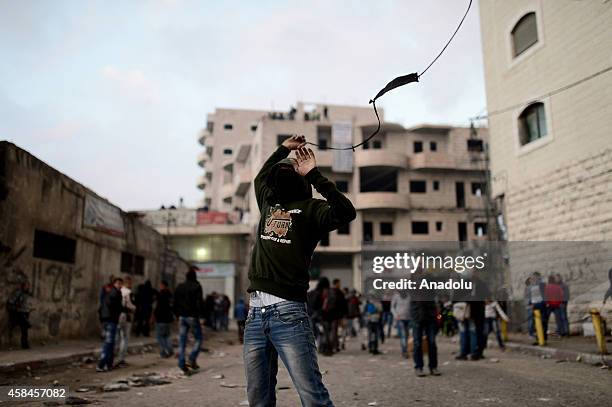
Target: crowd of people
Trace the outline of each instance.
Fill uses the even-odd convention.
[[[101,288],[99,300],[99,319],[102,326],[103,344],[100,358],[96,367],[97,371],[102,372],[128,365],[125,359],[128,352],[131,332],[137,335],[150,336],[153,325],[161,358],[168,358],[175,355],[172,340],[172,329],[174,322],[178,322],[178,366],[186,375],[198,369],[197,358],[203,341],[201,321],[208,327],[214,330],[229,330],[229,311],[232,303],[227,295],[211,292],[204,299],[202,285],[197,281],[196,272],[193,267],[187,274],[185,281],[178,285],[173,294],[167,281],[160,281],[158,289],[154,289],[150,281],[145,282],[132,291],[132,277],[112,277],[110,282]],[[241,299],[235,308],[235,318],[243,332],[247,309]],[[192,351],[186,356],[187,339],[190,331],[195,340]]]
[[[527,308],[527,322],[529,335],[534,338],[536,337],[535,310],[540,311],[543,328],[544,341],[547,340],[550,316],[554,315],[556,326],[556,334],[561,337],[567,337],[570,333],[567,306],[570,299],[570,290],[560,274],[550,275],[545,281],[539,272],[535,272],[526,279],[524,296]]]

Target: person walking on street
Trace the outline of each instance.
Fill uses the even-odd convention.
[[[488,337],[491,332],[495,332],[496,338],[500,349],[505,351],[505,346],[502,338],[501,333],[499,322],[500,318],[505,321],[509,321],[508,317],[498,302],[487,299],[485,302],[485,333],[486,331],[485,345],[488,341]]]
[[[380,354],[378,349],[379,337],[381,336],[382,328],[381,329],[382,321],[382,306],[372,299],[368,298],[364,306],[364,316],[367,326],[367,346],[369,353],[376,355]]]
[[[125,358],[128,350],[134,312],[135,312],[136,308],[132,301],[132,278],[128,276],[124,279],[124,283],[121,288],[123,313],[121,313],[118,324],[118,341],[119,345],[117,366],[122,367],[127,365]]]
[[[244,361],[246,371],[248,403],[252,407],[274,406],[276,402],[275,387],[279,356],[287,369],[303,406],[333,406],[329,393],[324,384],[317,360],[317,354],[306,306],[310,263],[317,244],[328,233],[352,221],[356,216],[356,211],[349,199],[318,171],[313,151],[305,148],[304,136],[292,136],[284,141],[263,165],[254,182],[256,200],[261,213],[249,274],[250,285],[247,292],[251,293],[250,308],[245,330]],[[326,199],[312,199],[312,185]],[[296,159],[286,159],[292,150],[296,150]]]
[[[307,307],[314,338],[320,352],[322,352],[325,345],[326,334],[321,335],[320,332],[321,328],[325,333],[323,326],[323,300],[327,295],[327,291],[329,290],[330,286],[329,280],[325,277],[320,277],[314,290],[309,291],[307,294]]]
[[[197,360],[202,342],[202,331],[200,321],[200,317],[203,311],[203,293],[201,285],[197,280],[195,268],[192,267],[186,274],[186,281],[182,283],[176,288],[174,298],[174,313],[179,319],[179,347],[178,366],[186,375],[199,369]],[[192,331],[195,341],[191,352],[187,361],[185,358],[186,346],[188,334],[190,330]]]
[[[240,297],[237,303],[234,308],[234,319],[236,320],[238,331],[238,338],[240,343],[243,344],[244,340],[244,332],[246,317],[247,319],[248,310],[244,300],[244,298]]]
[[[546,284],[544,289],[546,305],[546,314],[544,329],[546,332],[548,329],[548,323],[550,315],[554,313],[557,330],[557,334],[562,337],[566,335],[565,328],[565,323],[562,310],[563,303],[565,295],[562,287],[558,282],[556,276],[552,275],[548,277],[548,283]]]
[[[408,341],[410,325],[410,298],[404,289],[402,291],[394,293],[391,302],[391,312],[393,316],[400,341],[402,357],[408,358]]]
[[[150,337],[150,323],[153,305],[153,301],[155,293],[150,281],[148,280],[143,284],[139,285],[135,297],[136,306],[135,321],[135,332],[136,336],[142,335],[146,337]]]
[[[114,277],[112,286],[103,295],[99,310],[100,316],[100,322],[102,323],[104,332],[104,340],[99,361],[96,368],[96,372],[104,372],[113,369],[115,342],[118,322],[123,309],[123,300],[121,290],[124,281],[118,277]]]
[[[20,327],[20,344],[22,349],[29,349],[30,347],[28,335],[28,331],[31,326],[29,319],[31,311],[31,302],[30,285],[28,281],[20,282],[19,288],[13,292],[7,301],[7,308],[9,315],[9,342],[12,342],[12,332],[15,327]]]
[[[172,292],[169,290],[167,281],[162,280],[159,285],[159,290],[156,295],[156,303],[153,315],[155,320],[156,338],[160,348],[160,356],[163,358],[171,357],[174,353],[171,341],[171,329],[174,319],[172,302],[173,302]]]
[[[570,333],[570,329],[568,313],[567,309],[570,298],[570,290],[569,286],[565,283],[561,274],[556,274],[557,283],[560,284],[563,291],[563,301],[561,305],[561,311],[562,325],[564,326],[564,330],[565,334],[564,335],[569,337]]]
[[[425,377],[424,370],[423,347],[422,340],[425,335],[427,339],[428,351],[428,365],[431,376],[439,376],[436,339],[437,329],[437,306],[432,294],[424,290],[416,291],[411,297],[410,304],[411,322],[413,333],[413,357],[416,377]],[[415,276],[420,279],[423,276]]]
[[[361,324],[359,323],[360,315],[361,303],[359,298],[358,298],[356,290],[352,289],[347,300],[348,313],[347,318],[347,326],[348,334],[352,337],[356,337]]]

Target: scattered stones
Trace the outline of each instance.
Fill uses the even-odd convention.
[[[244,400],[240,402],[239,405],[240,406],[249,406],[248,400]]]
[[[491,358],[490,361],[490,363],[498,363],[501,361],[497,358]]]
[[[52,383],[53,386],[57,386],[59,385],[59,381],[58,380],[54,380]]]
[[[113,383],[103,386],[102,390],[105,392],[126,391],[130,389],[129,385],[125,383]]]
[[[235,388],[239,386],[235,384],[230,384],[223,382],[221,382],[220,385],[221,387],[230,388]]]
[[[85,364],[90,364],[94,362],[94,360],[91,356],[87,356],[82,358],[81,362]]]
[[[379,404],[375,401],[371,402],[370,403],[369,401],[368,406],[376,406]]]
[[[91,389],[87,387],[81,387],[75,390],[77,391],[75,392],[82,393],[91,391]]]
[[[89,400],[84,398],[73,396],[68,396],[65,401],[66,406],[67,405],[79,405],[90,404],[93,402]]]
[[[223,379],[226,377],[222,374],[218,374],[218,375],[211,376],[211,379]]]

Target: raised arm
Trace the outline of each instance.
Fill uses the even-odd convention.
[[[260,209],[261,205],[271,193],[270,188],[266,185],[266,180],[274,164],[285,158],[289,155],[290,151],[305,146],[305,140],[304,136],[300,136],[294,135],[284,141],[264,163],[254,180],[254,185],[257,203]]]
[[[356,218],[356,210],[351,202],[344,194],[337,190],[336,185],[321,174],[316,166],[316,162],[313,150],[302,147],[296,153],[298,164],[297,172],[306,177],[307,181],[325,198],[327,202],[322,204],[316,209],[315,216],[315,220],[320,229],[326,232],[334,230],[341,226],[350,222]]]

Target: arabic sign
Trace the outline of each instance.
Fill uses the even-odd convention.
[[[120,209],[99,198],[89,194],[87,194],[85,198],[83,217],[83,226],[92,228],[101,232],[117,236],[121,236],[125,234],[125,228],[122,215]]]

